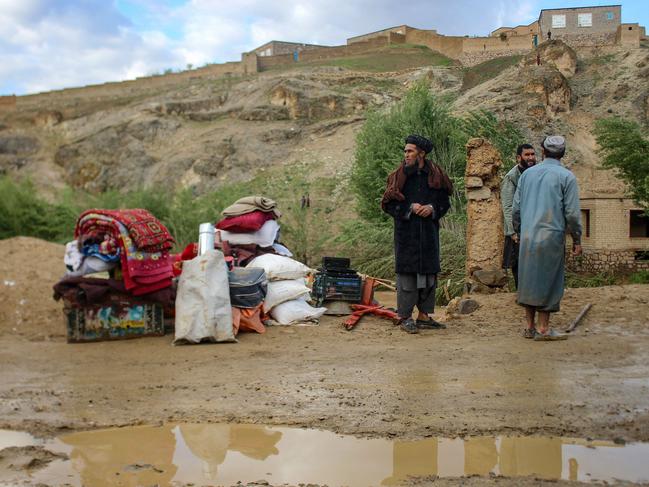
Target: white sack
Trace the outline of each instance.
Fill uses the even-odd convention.
[[[304,279],[296,279],[290,280],[272,281],[268,283],[268,288],[263,307],[265,312],[267,312],[276,306],[287,301],[295,299],[301,296],[308,295],[310,291],[306,285]]]
[[[263,248],[264,247],[271,247],[276,240],[279,229],[279,224],[274,220],[269,220],[264,223],[260,229],[254,232],[244,233],[237,233],[224,230],[215,230],[220,233],[220,237],[222,241],[227,241],[233,245],[239,245],[256,244]]]
[[[264,269],[267,277],[270,281],[277,280],[304,278],[310,271],[309,267],[291,258],[274,254],[264,254],[255,258],[248,263],[246,267],[255,267]]]
[[[179,280],[175,305],[175,336],[174,343],[181,341],[196,343],[206,340],[218,342],[236,342],[233,332],[233,323],[227,269],[224,259],[223,253],[217,250],[211,250],[205,254],[183,263],[182,273]]]
[[[326,312],[327,308],[315,308],[311,306],[299,297],[298,299],[290,300],[278,305],[271,310],[270,314],[274,320],[283,325],[287,325],[296,322],[300,322],[318,319]]]

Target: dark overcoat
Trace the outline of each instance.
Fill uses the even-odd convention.
[[[450,207],[449,193],[445,188],[437,189],[431,188],[428,183],[428,167],[421,168],[406,168],[407,179],[401,192],[405,197],[404,201],[391,200],[385,204],[384,210],[394,218],[395,272],[400,273],[437,274],[440,270],[439,220],[445,215]],[[433,215],[423,218],[410,211],[410,207],[414,202],[423,205],[431,204],[433,208]]]

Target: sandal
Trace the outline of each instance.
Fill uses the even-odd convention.
[[[533,339],[536,341],[554,341],[565,340],[569,337],[567,335],[556,332],[554,329],[550,329],[545,333],[537,332]]]
[[[448,327],[444,324],[439,322],[431,318],[426,319],[428,320],[416,320],[415,322],[417,329],[445,329]]]
[[[523,331],[522,336],[527,339],[534,339],[535,337],[538,333],[536,329],[534,328],[525,328]]]

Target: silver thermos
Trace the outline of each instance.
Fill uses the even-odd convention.
[[[199,227],[198,252],[198,256],[203,255],[210,250],[214,250],[215,236],[215,228],[213,224],[209,223],[202,223]]]

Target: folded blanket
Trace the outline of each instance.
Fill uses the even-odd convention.
[[[91,209],[82,213],[79,218],[75,230],[75,238],[82,234],[88,237],[98,237],[100,233],[105,233],[105,226],[104,221],[97,221],[85,218],[88,214],[102,215],[118,221],[126,227],[128,234],[134,242],[137,248],[152,252],[170,249],[175,241],[165,226],[146,209],[125,209],[115,210]]]
[[[171,260],[167,250],[151,251],[151,247],[138,248],[127,227],[117,219],[109,215],[96,213],[84,212],[77,223],[78,231],[89,231],[102,241],[107,233],[118,243],[122,274],[126,290],[134,295],[142,295],[171,286],[173,274]],[[82,233],[80,238],[87,238],[88,234]]]
[[[229,217],[241,215],[253,212],[259,210],[265,212],[273,212],[276,218],[280,218],[281,214],[277,208],[276,202],[272,199],[260,196],[247,196],[239,199],[233,204],[222,211],[222,213],[225,217]]]
[[[265,212],[258,210],[256,210],[242,215],[227,217],[221,220],[216,224],[216,228],[220,230],[226,230],[230,232],[241,233],[255,232],[261,228],[265,222],[275,218],[274,212]]]

